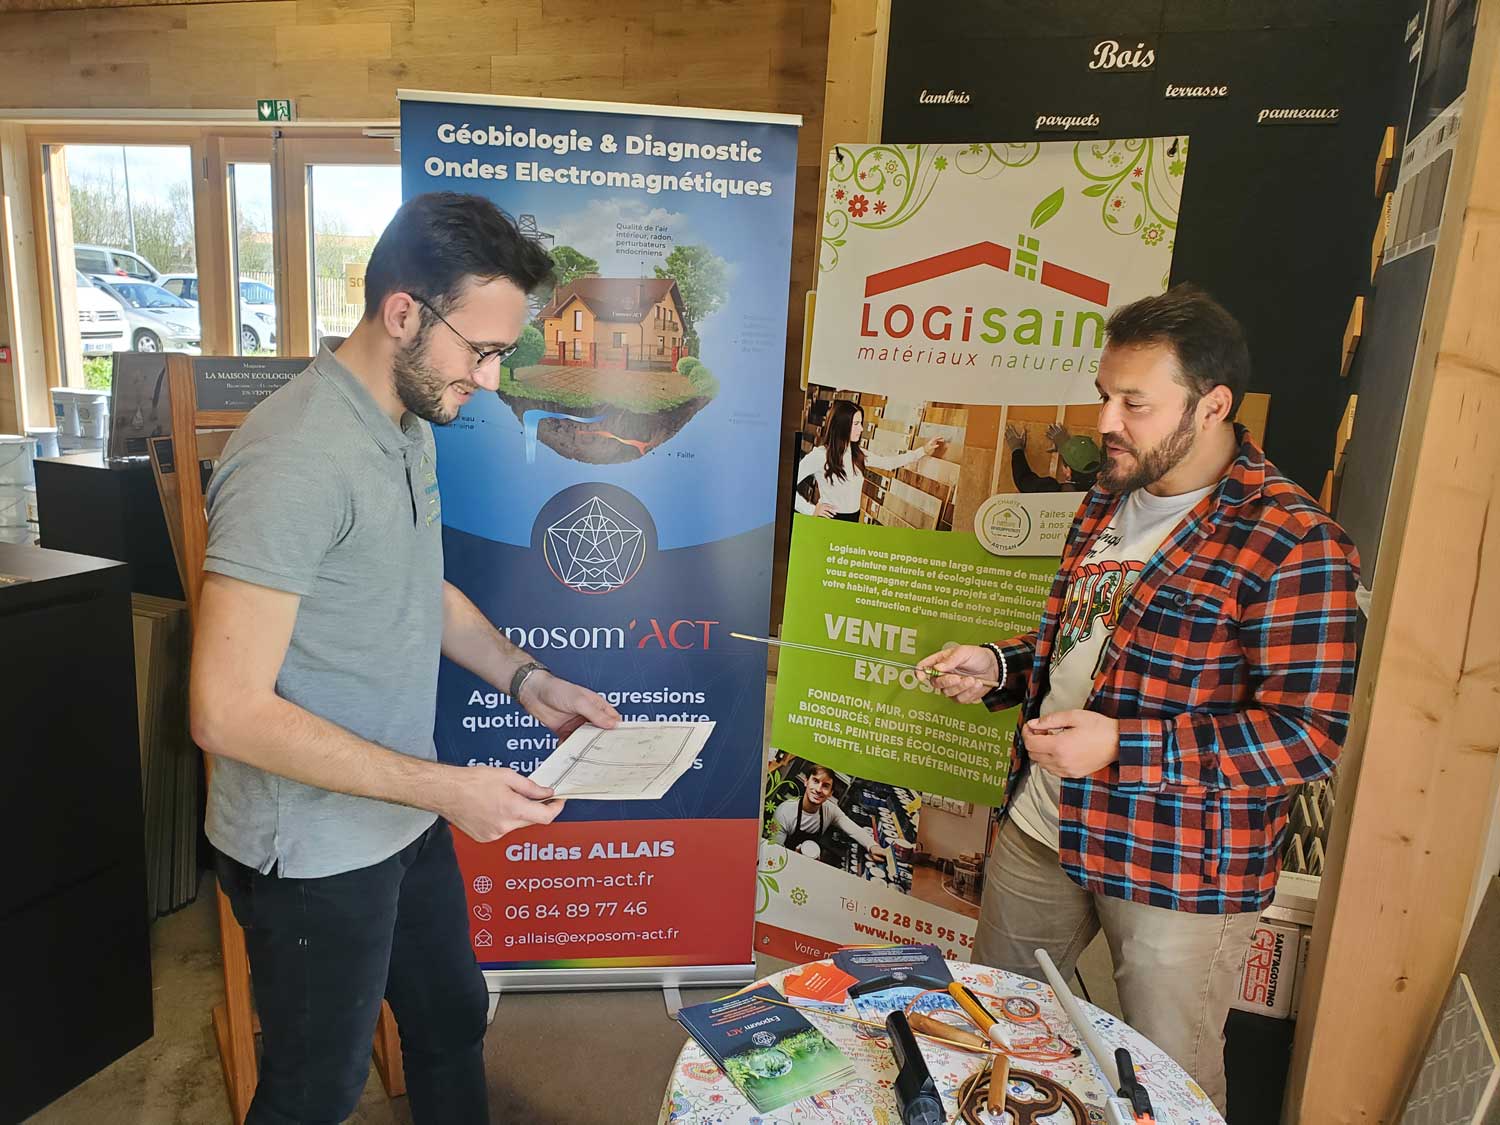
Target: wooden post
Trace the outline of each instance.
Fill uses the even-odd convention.
[[[13,374],[17,433],[27,428],[53,425],[53,408],[49,397],[41,292],[36,266],[38,230],[34,221],[35,213],[25,128],[18,124],[0,124],[0,291],[7,303],[6,314],[10,333],[11,365],[8,371],[0,368],[0,375]]]
[[[829,32],[816,236],[821,233],[828,174],[827,155],[837,143],[871,143],[880,140],[891,9],[889,0],[831,0]],[[815,289],[819,256],[815,249],[808,285]]]
[[[49,260],[53,265],[55,325],[55,347],[61,363],[59,385],[81,389],[87,386],[80,332],[75,329],[79,325],[74,230],[71,189],[66,145],[50,145],[42,158],[46,165],[46,182],[42,190],[48,197],[44,203],[49,212],[48,227],[53,253]]]
[[[1500,7],[1483,5],[1479,20],[1464,110],[1385,520],[1381,561],[1344,762],[1288,1090],[1287,1121],[1310,1122],[1394,1122],[1453,972],[1493,811],[1491,804],[1500,740],[1500,317],[1500,94]]]
[[[221,137],[206,133],[197,138],[190,147],[195,234],[198,257],[196,264],[199,288],[200,344],[204,355],[235,355],[239,351],[237,334],[234,329],[239,301],[238,278],[234,276],[231,243],[235,230],[234,217],[230,212]]]

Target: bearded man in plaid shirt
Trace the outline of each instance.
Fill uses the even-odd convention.
[[[924,659],[940,691],[964,703],[982,700],[992,711],[1022,705],[997,844],[988,862],[974,961],[1039,977],[1034,949],[1045,948],[1065,975],[1101,928],[1110,946],[1124,1017],[1182,1064],[1222,1112],[1225,1102],[1223,1027],[1259,913],[1272,899],[1293,787],[1331,772],[1346,732],[1355,673],[1357,553],[1346,535],[1303,490],[1281,475],[1234,417],[1251,377],[1248,349],[1239,323],[1201,290],[1183,284],[1113,313],[1097,381],[1105,465],[1072,526],[1039,630],[997,644],[957,646]],[[975,678],[1004,682],[989,690]]]

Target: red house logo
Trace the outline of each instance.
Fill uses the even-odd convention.
[[[959,272],[977,266],[989,266],[1021,277],[1103,307],[1108,307],[1110,287],[1108,282],[1040,258],[1039,240],[1033,236],[1021,235],[1016,252],[991,241],[985,241],[870,275],[866,280],[865,297],[869,299],[910,285]]]
[[[958,310],[939,303],[921,309],[897,300],[878,311],[874,300],[910,286],[981,266],[996,269],[1080,300],[1103,311],[1110,304],[1111,285],[1106,281],[1042,258],[1038,237],[1022,234],[1013,249],[988,240],[869,275],[866,280],[859,336],[904,340],[915,331],[928,341],[997,344],[1007,340],[1020,346],[1046,346],[1092,348],[1101,347],[1105,318],[1092,308],[1069,310],[1061,308],[977,308],[970,304]],[[917,360],[975,365],[968,356],[938,360],[935,355]],[[860,358],[873,359],[891,358],[861,349]]]

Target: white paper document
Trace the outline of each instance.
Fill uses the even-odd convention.
[[[653,800],[663,798],[680,776],[690,768],[714,729],[715,722],[661,722],[627,722],[609,731],[587,724],[572,733],[529,777],[538,784],[552,788],[559,797],[617,800]]]

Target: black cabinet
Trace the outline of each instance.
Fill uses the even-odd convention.
[[[109,462],[97,451],[37,460],[35,469],[41,545],[48,549],[122,561],[129,566],[131,591],[179,600],[183,593],[152,468],[147,461]]]
[[[0,817],[12,842],[5,880],[0,885],[0,1124],[22,1120],[151,1036],[153,1025],[129,574],[121,563],[22,546],[0,544],[0,749],[6,781],[0,788]]]

